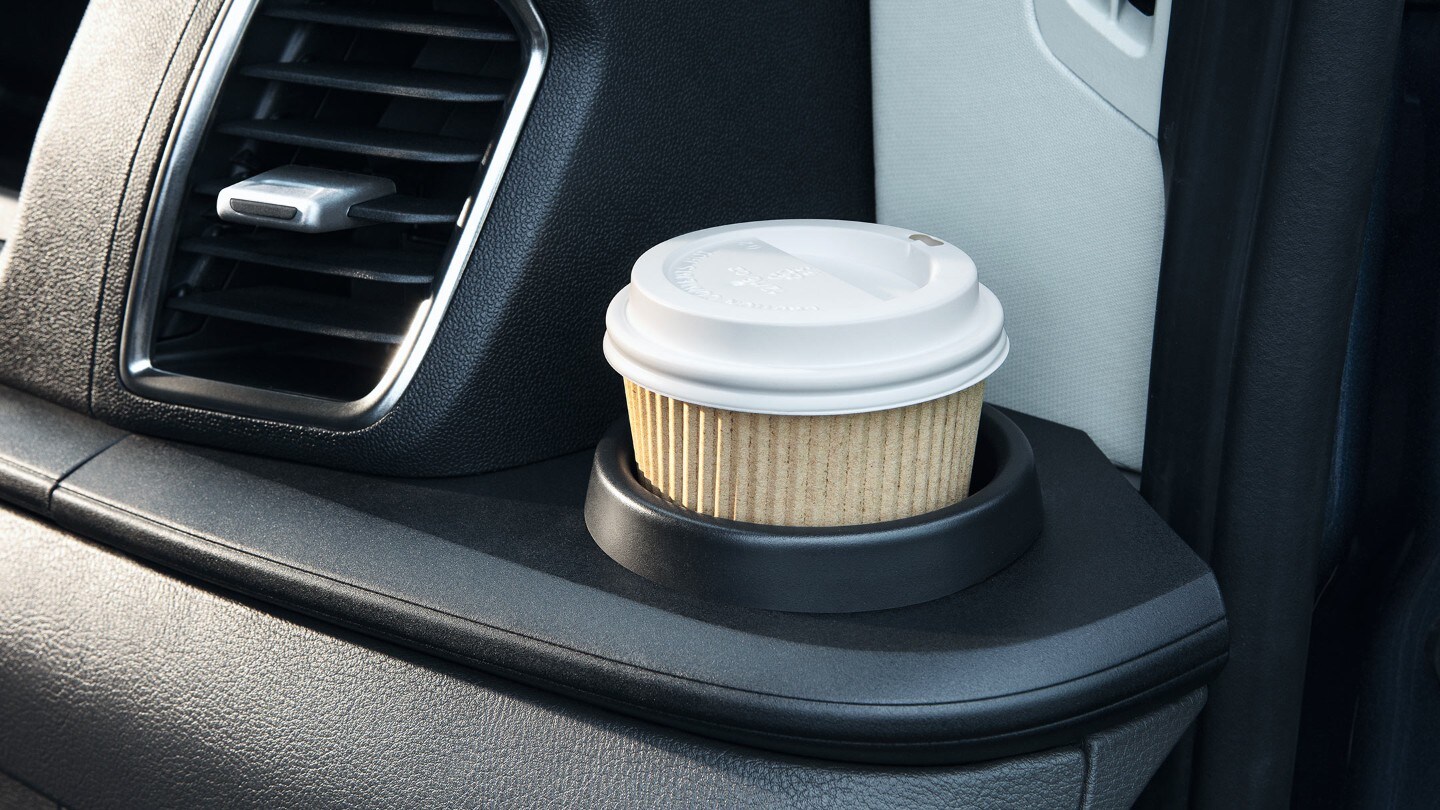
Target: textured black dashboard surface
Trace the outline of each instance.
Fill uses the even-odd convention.
[[[801,216],[871,219],[873,207],[867,16],[865,4],[742,2],[677,6],[657,0],[544,0],[539,5],[553,46],[547,73],[471,262],[424,364],[393,412],[374,425],[351,433],[294,427],[146,400],[129,393],[118,377],[118,338],[138,233],[158,158],[219,0],[95,0],[57,90],[33,158],[21,224],[0,283],[0,381],[133,430],[352,469],[406,475],[446,475],[492,469],[555,455],[593,443],[623,407],[620,384],[599,354],[605,304],[627,279],[630,262],[651,244],[692,229],[751,219]]]
[[[89,6],[50,100],[27,170],[16,233],[0,255],[0,381],[79,411],[87,411],[102,284],[114,267],[120,277],[127,275],[137,222],[182,89],[221,0],[94,0]]]
[[[381,479],[130,437],[110,447],[63,480],[52,497],[52,516],[69,528],[175,568],[291,608],[496,673],[699,733],[788,752],[872,762],[968,762],[1065,744],[1203,683],[1222,663],[1226,644],[1223,611],[1213,578],[1080,432],[1016,414],[1035,448],[1047,529],[1028,554],[989,580],[951,597],[908,608],[860,614],[806,615],[747,609],[682,596],[633,575],[602,554],[585,531],[581,510],[590,458],[584,452],[514,470],[462,479]]]

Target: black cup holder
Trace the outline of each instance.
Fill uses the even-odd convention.
[[[902,607],[943,597],[986,579],[1020,557],[1038,537],[1043,526],[1043,511],[1032,449],[1024,433],[1000,411],[987,405],[981,415],[971,496],[952,506],[910,518],[858,526],[820,527],[777,527],[701,516],[679,508],[650,492],[636,479],[629,426],[623,421],[614,426],[597,447],[585,508],[585,522],[594,540],[610,557],[633,572],[672,589],[705,598],[765,609],[822,613],[853,612]]]

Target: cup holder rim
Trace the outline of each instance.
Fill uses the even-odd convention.
[[[990,577],[1022,555],[1042,532],[1043,514],[1033,452],[1023,431],[998,409],[987,403],[982,410],[977,441],[977,476],[985,483],[957,504],[911,517],[869,524],[816,527],[785,527],[743,522],[693,513],[671,504],[641,484],[635,473],[628,421],[619,420],[597,446],[585,508],[585,521],[592,536],[605,553],[629,570],[667,587],[701,597],[753,607],[798,612],[853,612],[902,607],[946,596]],[[980,472],[981,459],[994,467]]]

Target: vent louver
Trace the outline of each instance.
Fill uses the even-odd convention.
[[[398,396],[424,349],[473,244],[543,69],[544,32],[529,5],[488,0],[236,0],[221,22],[176,130],[146,226],[122,342],[122,374],[130,387],[146,395],[268,417],[340,426],[374,421]],[[326,233],[291,232],[222,220],[216,213],[216,194],[234,183],[283,166],[371,175],[393,182],[396,193],[350,206],[348,214],[358,227]]]

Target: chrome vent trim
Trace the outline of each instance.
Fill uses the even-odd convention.
[[[150,354],[167,284],[167,266],[176,241],[177,212],[191,188],[190,172],[206,132],[212,127],[217,99],[251,21],[263,0],[226,0],[185,93],[157,173],[157,179],[142,226],[140,243],[128,293],[120,344],[120,376],[127,389],[148,398],[263,419],[349,431],[374,423],[391,410],[410,384],[434,338],[470,258],[538,90],[549,56],[548,36],[535,6],[528,0],[493,0],[509,17],[519,38],[523,66],[518,84],[500,114],[503,122],[483,161],[480,183],[460,214],[459,227],[431,295],[419,304],[413,318],[393,335],[398,344],[378,383],[367,393],[353,400],[341,401],[198,377],[157,368]],[[426,216],[432,223],[444,216],[425,207],[429,201],[396,197],[353,209],[352,216],[369,218],[376,222],[394,222],[396,217]],[[405,22],[420,32],[436,35],[432,20],[418,18]],[[412,272],[398,264],[395,273]],[[204,310],[203,300],[191,309]]]

